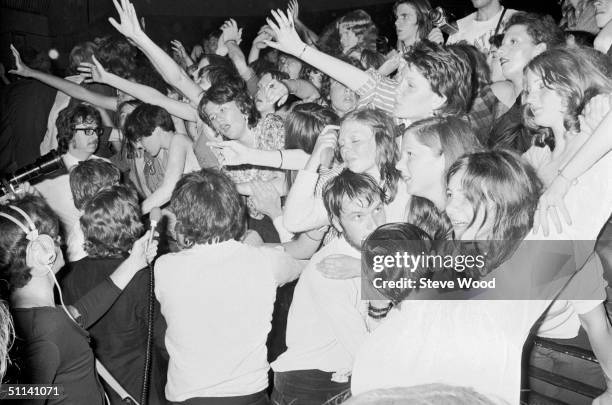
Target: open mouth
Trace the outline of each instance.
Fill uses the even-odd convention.
[[[505,58],[501,58],[499,59],[501,66],[502,64],[502,66],[508,62],[509,62],[509,60]]]

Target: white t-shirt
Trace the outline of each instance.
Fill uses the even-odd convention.
[[[547,315],[538,334],[543,337],[556,338],[577,336],[580,326],[579,315],[588,313],[606,299],[605,288],[607,284],[603,277],[603,267],[598,255],[593,253],[594,242],[612,212],[612,153],[608,153],[577,179],[577,183],[569,188],[564,200],[572,220],[572,225],[563,224],[562,232],[558,233],[553,225],[548,236],[544,236],[541,228],[536,232],[529,233],[524,240],[576,240],[579,251],[575,256],[586,257],[591,255],[584,269],[576,276],[582,279],[579,285],[588,286],[586,293],[580,294],[582,299],[574,300],[559,300],[554,303]],[[552,157],[552,152],[548,146],[542,147],[533,146],[522,156],[539,172],[543,166],[550,164]]]
[[[36,184],[35,187],[41,194],[50,207],[59,218],[64,237],[68,238],[75,225],[78,224],[80,213],[74,205],[74,203],[69,181],[69,174],[63,174],[54,178],[48,179]],[[67,152],[63,157],[65,166],[69,172],[80,160]],[[92,154],[88,159],[102,159],[108,162],[108,160]]]
[[[456,43],[460,41],[465,41],[470,44],[475,46],[486,54],[490,48],[489,38],[493,35],[503,12],[503,7],[498,13],[489,19],[484,21],[476,21],[477,11],[457,21],[458,28],[458,32],[448,37],[447,44]],[[507,8],[502,21],[498,33],[503,33],[505,24],[511,15],[517,12],[517,10]]]
[[[536,233],[530,235],[535,239],[578,240],[596,240],[601,230],[612,214],[612,151],[604,156],[582,175],[577,178],[577,183],[570,187],[564,199],[567,208],[572,220],[572,225],[564,224],[562,232],[558,233],[553,226],[548,236],[544,237],[541,229]],[[551,162],[552,153],[548,146],[544,147],[533,146],[522,155],[538,172],[544,166]]]
[[[374,331],[364,343],[356,357],[351,384],[353,395],[380,388],[405,387],[423,384],[436,383],[471,387],[486,395],[502,398],[512,404],[519,404],[520,394],[522,349],[531,327],[549,303],[549,301],[404,301],[400,310],[394,313]]]
[[[288,316],[286,338],[287,350],[271,364],[275,372],[315,369],[335,373],[340,377],[350,375],[355,355],[368,333],[366,324],[367,310],[367,302],[361,300],[361,278],[339,280],[326,278],[316,268],[317,264],[325,258],[333,254],[342,254],[360,258],[360,252],[351,246],[342,238],[336,238],[314,255],[302,274],[296,286]]]
[[[264,390],[268,385],[268,369],[266,342],[270,329],[277,287],[298,277],[303,263],[292,258],[281,250],[263,247],[254,247],[232,240],[212,245],[197,245],[192,248],[160,257],[155,264],[155,292],[167,325],[165,343],[169,355],[168,378],[165,392],[168,400],[179,402],[195,397],[220,397],[249,395]]]

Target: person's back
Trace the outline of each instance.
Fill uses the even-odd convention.
[[[292,259],[286,256],[284,265],[279,259],[285,256],[283,252],[263,247],[253,247],[234,240],[229,240],[221,243],[197,245],[187,250],[166,255],[158,259],[155,270],[156,284],[156,293],[161,305],[161,311],[168,323],[166,342],[170,358],[168,377],[167,396],[172,400],[184,400],[187,393],[205,397],[246,395],[263,390],[268,386],[267,373],[269,368],[266,357],[266,340],[271,327],[271,320],[277,287],[281,283],[274,278],[273,268],[290,272]]]
[[[148,270],[144,269],[137,273],[107,313],[89,329],[96,357],[134,398],[139,398],[142,387],[142,375],[146,354],[149,278]],[[91,258],[87,257],[70,264],[70,270],[62,282],[65,302],[69,304],[77,301],[109,276],[122,262],[124,258]],[[166,362],[160,357],[160,353],[155,349],[150,380],[149,404],[157,404],[164,403],[163,387],[165,379]],[[165,325],[157,305],[154,334],[155,347],[163,349],[163,336]],[[113,390],[107,388],[111,402],[119,404],[121,399]]]
[[[182,250],[159,257],[155,265],[155,292],[167,325],[165,341],[169,356],[168,377],[165,396],[171,401],[198,401],[215,404],[222,397],[228,400],[245,401],[251,404],[267,404],[268,369],[266,341],[270,329],[277,287],[296,278],[301,271],[302,264],[282,251],[265,247],[253,247],[240,242],[245,227],[244,206],[233,182],[224,173],[204,169],[184,176],[177,184],[172,195],[170,209],[176,216],[177,241]]]

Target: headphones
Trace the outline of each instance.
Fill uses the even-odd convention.
[[[36,267],[45,267],[49,269],[55,261],[57,256],[55,244],[54,240],[48,235],[39,233],[33,221],[27,213],[21,209],[10,204],[8,207],[20,214],[25,220],[27,226],[16,218],[8,214],[0,212],[0,217],[4,217],[17,225],[26,235],[26,239],[29,241],[26,250],[26,265],[31,268]]]

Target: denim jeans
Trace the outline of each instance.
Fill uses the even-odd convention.
[[[274,376],[274,389],[271,398],[273,405],[320,405],[336,396],[348,391],[350,388],[350,382],[340,383],[331,381],[332,373],[319,370],[296,370],[298,371],[276,372]]]

